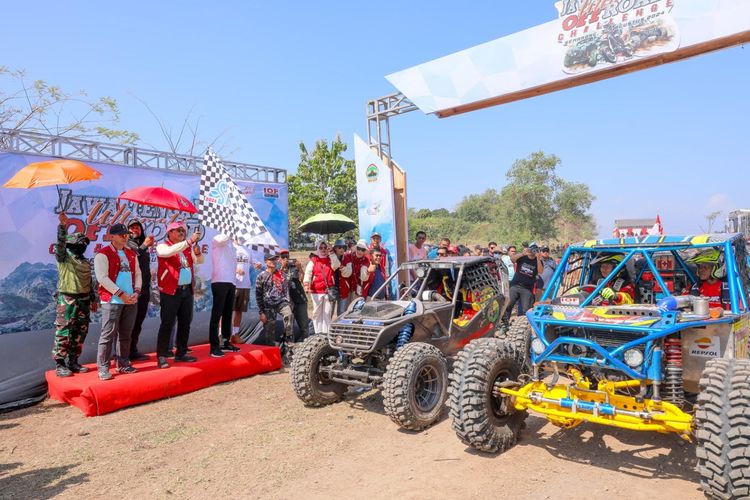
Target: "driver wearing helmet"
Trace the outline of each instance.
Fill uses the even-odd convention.
[[[624,257],[622,254],[606,254],[598,259],[599,267],[602,278],[597,283],[597,287],[603,280],[607,282],[605,286],[600,292],[600,298],[595,299],[593,303],[597,305],[614,305],[633,304],[635,299],[635,287],[628,277],[627,272],[623,267],[616,275],[612,275],[613,269],[623,261]],[[574,288],[567,293],[579,293],[579,288]]]
[[[701,252],[687,261],[697,265],[697,271],[698,281],[692,285],[689,291],[684,292],[691,295],[707,297],[709,300],[709,307],[720,307],[725,309],[729,309],[731,305],[728,283],[722,279],[726,276],[726,269],[722,259],[722,255],[720,251],[712,248]]]

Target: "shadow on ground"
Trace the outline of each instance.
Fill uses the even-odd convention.
[[[0,464],[0,498],[49,499],[61,494],[68,488],[88,481],[88,474],[84,473],[71,476],[71,470],[75,468],[80,464],[44,468],[13,473],[11,472],[22,466],[21,462],[20,463]]]
[[[696,462],[694,446],[681,440],[678,436],[648,432],[631,431],[592,425],[581,425],[572,429],[557,429],[553,434],[543,434],[538,431],[547,423],[541,418],[529,418],[527,428],[522,433],[519,445],[541,447],[556,458],[571,461],[646,479],[680,479],[697,483],[700,477],[695,470]],[[616,447],[610,446],[616,441]]]

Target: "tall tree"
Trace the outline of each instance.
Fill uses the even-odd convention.
[[[288,177],[290,240],[292,246],[297,246],[305,241],[298,227],[307,218],[318,213],[330,212],[343,214],[357,221],[357,207],[355,161],[344,159],[343,154],[347,149],[347,144],[338,137],[329,145],[326,140],[318,140],[313,151],[309,152],[304,143],[300,143],[300,160],[297,173]]]
[[[560,187],[561,181],[554,171],[561,161],[557,156],[544,154],[541,150],[523,159],[516,160],[506,175],[508,182],[502,189],[500,194],[502,209],[507,227],[507,237],[514,241],[535,239],[540,240],[548,240],[556,237],[555,214],[556,216],[555,195]]]
[[[120,112],[116,100],[110,97],[90,98],[85,91],[69,93],[42,80],[28,81],[23,70],[13,71],[0,65],[0,79],[3,83],[0,87],[0,128],[12,130],[22,130],[78,138],[98,139],[102,138],[124,144],[133,144],[139,141],[138,133],[116,128],[120,120]]]

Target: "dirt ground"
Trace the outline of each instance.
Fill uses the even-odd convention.
[[[578,498],[616,495],[631,498],[702,498],[694,468],[694,448],[672,436],[621,431],[584,425],[572,430],[561,430],[530,416],[520,444],[500,456],[479,454],[462,445],[452,431],[446,414],[436,426],[419,433],[401,431],[383,413],[380,393],[350,393],[344,402],[320,409],[305,408],[292,392],[287,370],[219,385],[179,397],[127,409],[99,417],[85,418],[78,409],[49,400],[36,406],[0,416],[0,498],[88,498],[117,495],[139,498],[486,498]]]

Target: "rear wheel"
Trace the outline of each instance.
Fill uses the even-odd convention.
[[[460,440],[465,444],[485,452],[503,452],[515,444],[527,414],[525,411],[516,410],[511,397],[496,394],[497,388],[507,381],[517,381],[522,371],[523,358],[510,341],[491,338],[477,339],[470,343],[460,352],[450,379],[448,404],[453,428]]]
[[[383,394],[385,411],[394,422],[404,428],[412,430],[421,430],[435,423],[440,416],[446,397],[448,380],[446,359],[438,348],[429,344],[416,342],[407,344],[396,352],[389,362],[383,381]]]
[[[338,402],[348,387],[343,384],[332,381],[320,371],[321,367],[336,363],[339,353],[331,347],[324,335],[315,335],[305,340],[300,346],[296,347],[291,367],[291,380],[293,388],[298,397],[308,406],[318,407]]]
[[[707,495],[717,498],[750,498],[750,359],[713,359],[708,362],[700,380],[700,393],[697,400],[697,409],[695,414],[698,467],[702,486]]]

